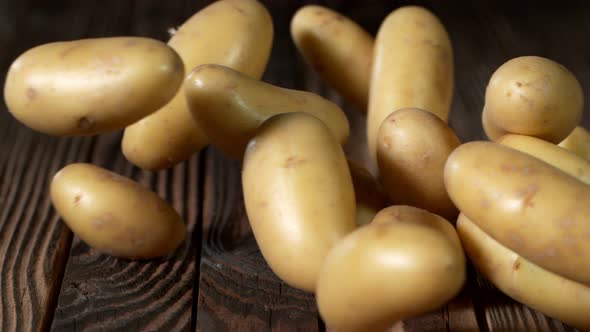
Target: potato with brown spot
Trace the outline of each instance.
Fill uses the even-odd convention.
[[[156,194],[131,180],[91,164],[75,163],[65,167],[55,175],[51,184],[50,193],[52,203],[64,221],[73,232],[91,247],[114,256],[133,259],[144,259],[167,255],[175,250],[184,240],[186,231],[184,223],[176,211]]]
[[[324,80],[360,111],[366,113],[373,53],[373,37],[355,22],[328,8],[316,5],[308,5],[301,8],[296,12],[291,21],[291,35],[296,46],[306,60],[320,76]]]
[[[370,155],[376,160],[377,139],[380,125],[390,113],[400,108],[419,108],[432,113],[447,123],[453,92],[453,52],[449,37],[444,27],[437,17],[423,7],[407,6],[393,11],[383,22],[376,37],[371,78],[367,122],[367,135]]]
[[[574,75],[565,67],[551,60],[535,56],[523,56],[511,60],[505,63],[494,72],[486,89],[484,110],[482,115],[482,119],[486,133],[491,140],[497,140],[500,135],[510,133],[531,136],[557,144],[567,137],[580,121],[583,108],[583,93],[580,84]]]
[[[590,232],[590,186],[554,167],[525,153],[492,142],[470,142],[458,147],[449,157],[445,166],[445,185],[450,197],[459,209],[485,232],[502,244],[543,268],[581,283],[590,284],[590,269],[582,268],[590,265],[590,242],[587,237]],[[489,203],[489,208],[482,209],[480,203],[483,199]]]
[[[116,37],[114,38],[100,38],[44,44],[31,49],[19,56],[12,64],[8,72],[4,88],[4,97],[9,110],[14,117],[32,129],[51,135],[67,136],[99,134],[123,128],[152,113],[169,101],[180,85],[184,76],[184,68],[181,60],[174,50],[157,40],[135,37]],[[129,48],[124,45],[130,41],[136,43],[135,47]],[[150,47],[152,52],[145,52]]]
[[[370,223],[378,212],[387,206],[389,201],[380,183],[372,176],[370,172],[360,165],[348,159],[348,164],[352,179],[356,201],[356,216],[357,226],[362,226]]]
[[[498,143],[512,148],[528,154],[541,160],[557,168],[587,184],[590,185],[590,163],[567,150],[563,148],[543,140],[528,136],[511,134],[501,137],[498,141]]]
[[[574,153],[587,161],[590,161],[590,133],[585,128],[578,126],[561,142],[558,145]]]
[[[201,64],[219,64],[229,67],[258,80],[264,72],[271,50],[273,34],[273,22],[264,5],[255,0],[222,0],[213,3],[199,11],[178,28],[168,44],[179,53],[188,72]],[[180,88],[169,103],[156,112],[127,128],[123,136],[122,149],[126,158],[134,164],[144,169],[157,170],[168,168],[189,158],[210,142],[202,128],[204,127],[195,122],[186,104],[184,89]]]
[[[314,116],[304,113],[284,113],[273,116],[263,124],[248,146],[243,164],[242,181],[245,206],[252,230],[262,253],[272,270],[287,284],[314,293],[320,267],[326,254],[337,241],[355,229],[355,199],[353,185],[345,156],[341,146],[325,124]]]
[[[489,280],[504,293],[516,300],[547,315],[562,321],[581,330],[590,330],[590,287],[568,279],[542,268],[517,254],[488,235],[464,215],[460,214],[457,223],[457,230],[467,254],[478,270]]]
[[[423,110],[412,108],[407,108],[395,111],[384,120],[379,131],[377,150],[377,158],[380,174],[384,189],[392,201],[398,204],[405,204],[422,208],[439,215],[449,220],[455,220],[458,211],[446,192],[444,185],[444,167],[449,154],[461,144],[451,127],[434,115]]]
[[[406,206],[393,206],[380,211],[371,224],[361,227],[338,242],[327,256],[320,272],[317,288],[316,298],[320,314],[329,329],[345,332],[385,331],[397,321],[426,313],[443,305],[459,292],[466,280],[466,266],[465,257],[458,237],[452,225],[441,217],[417,208]]]
[[[254,79],[230,68],[218,65],[207,64],[195,68],[187,78],[185,84],[186,101],[189,109],[195,119],[200,125],[213,144],[236,159],[241,160],[249,140],[255,135],[260,125],[271,116],[281,113],[298,112],[304,112],[312,114],[324,122],[340,144],[344,144],[349,134],[349,123],[344,113],[338,105],[318,95],[308,92],[282,88]]]

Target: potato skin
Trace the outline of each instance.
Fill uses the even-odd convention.
[[[215,2],[196,13],[181,26],[170,40],[168,44],[179,53],[188,72],[199,65],[212,63],[219,64],[232,68],[259,80],[264,71],[271,51],[273,32],[272,19],[264,6],[256,0],[224,0]],[[199,125],[193,119],[186,105],[184,90],[181,88],[170,102],[158,111],[130,126],[125,131],[122,144],[123,152],[127,159],[143,169],[154,170],[165,169],[185,160],[210,142]]]
[[[343,150],[323,122],[306,113],[283,113],[272,117],[263,124],[258,134],[248,146],[243,166],[242,177],[245,206],[255,238],[264,257],[273,271],[289,285],[311,292],[315,291],[318,273],[324,258],[334,244],[355,228],[355,200],[353,187]]]
[[[590,161],[590,133],[585,128],[578,126],[563,141],[558,144],[559,146],[564,148],[574,153],[585,160]]]
[[[543,140],[529,136],[513,134],[509,134],[502,137],[498,140],[499,144],[515,149],[528,154],[553,166],[589,185],[590,185],[590,163],[571,152],[563,148]]]
[[[131,37],[115,37],[113,38],[98,38],[45,44],[33,48],[20,55],[12,64],[8,72],[4,88],[5,100],[9,110],[18,120],[33,129],[47,134],[60,136],[93,135],[123,128],[160,108],[171,99],[183,80],[184,68],[181,60],[174,50],[159,41],[147,38]]]
[[[254,79],[230,68],[220,65],[208,64],[195,68],[187,78],[184,85],[188,108],[212,143],[236,159],[241,160],[249,140],[255,135],[260,125],[271,116],[279,113],[298,112],[304,112],[312,114],[325,123],[341,145],[345,144],[349,134],[349,124],[345,114],[338,105],[318,95],[308,92],[282,88]]]
[[[171,206],[150,190],[129,179],[96,166],[84,163],[75,163],[62,168],[54,177],[50,187],[50,194],[53,205],[64,221],[73,232],[91,247],[114,256],[133,259],[144,259],[167,255],[176,249],[185,237],[185,226],[180,216]]]
[[[357,226],[365,225],[370,223],[378,212],[388,206],[388,199],[380,183],[372,176],[370,172],[360,165],[348,159],[348,164],[354,188],[356,203],[356,216]]]
[[[292,18],[291,25],[291,35],[296,46],[304,58],[323,79],[361,112],[366,113],[369,90],[374,41],[372,36],[360,26],[348,18],[328,8],[316,5],[308,5],[299,9]]]
[[[481,273],[503,292],[514,299],[546,314],[584,331],[590,330],[590,287],[568,279],[546,270],[532,263],[499,243],[483,231],[464,215],[460,214],[457,223],[457,230],[466,252],[470,259]]]
[[[445,169],[445,184],[449,195],[458,208],[484,231],[505,246],[543,268],[584,284],[590,284],[590,269],[580,267],[590,266],[590,240],[590,225],[587,221],[590,217],[590,187],[573,177],[542,161],[519,151],[490,142],[470,142],[459,147],[449,156]]]
[[[453,91],[453,53],[449,37],[444,27],[435,15],[423,8],[412,6],[398,8],[383,21],[376,38],[370,90],[367,123],[367,135],[370,153],[375,161],[376,155],[377,138],[379,129],[384,119],[394,110],[411,107],[423,109],[434,114],[446,122],[449,114]]]
[[[391,113],[380,126],[377,147],[377,158],[380,174],[384,189],[392,201],[398,204],[404,204],[419,207],[444,217],[448,220],[453,220],[457,217],[458,211],[446,192],[444,184],[444,167],[449,154],[461,144],[451,127],[434,115],[426,111],[414,108],[405,108]]]
[[[316,297],[320,314],[328,327],[337,331],[383,331],[393,325],[396,321],[424,313],[441,306],[459,292],[466,279],[465,257],[458,236],[450,223],[442,218],[423,210],[407,206],[393,206],[380,211],[371,224],[359,228],[337,243],[327,256],[320,273],[317,289]]]
[[[569,135],[580,121],[583,108],[583,93],[580,84],[572,73],[563,66],[551,60],[535,56],[525,56],[512,59],[502,65],[494,72],[486,89],[485,102],[485,110],[488,122],[500,130],[505,132],[536,137],[557,144]],[[494,141],[498,137],[489,137]]]

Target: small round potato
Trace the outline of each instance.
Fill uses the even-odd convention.
[[[543,140],[529,136],[511,134],[501,137],[498,141],[498,143],[512,148],[528,154],[541,160],[557,168],[587,184],[590,185],[590,163],[571,152],[563,148]]]
[[[583,108],[583,93],[580,84],[572,73],[563,66],[551,60],[535,56],[525,56],[510,60],[498,68],[492,76],[486,90],[485,101],[485,111],[487,115],[487,122],[504,132],[536,137],[557,144],[569,135],[580,121]],[[490,132],[492,141],[498,139]]]
[[[72,231],[91,247],[114,256],[133,259],[144,259],[167,255],[177,248],[185,237],[185,225],[176,211],[167,203],[154,193],[129,179],[91,164],[75,163],[65,167],[54,176],[50,190],[51,200],[55,208]]]
[[[590,162],[590,133],[585,128],[578,126],[572,132],[572,133],[567,137],[558,145],[572,152]]]
[[[371,174],[371,173],[360,165],[348,159],[348,164],[353,183],[356,201],[356,214],[357,226],[361,226],[370,223],[378,212],[388,205],[388,199],[382,187]]]
[[[117,37],[113,38],[99,38],[46,44],[30,49],[15,60],[9,69],[4,88],[5,100],[9,110],[18,120],[35,130],[48,134],[65,136],[76,135],[93,135],[123,128],[150,114],[168,102],[176,92],[184,77],[184,68],[181,59],[175,51],[163,43],[148,38],[128,37]]]
[[[428,112],[413,108],[406,108],[392,112],[385,120],[380,127],[377,146],[377,158],[381,179],[384,185],[384,189],[395,204],[405,204],[422,208],[453,221],[457,218],[458,211],[446,192],[444,185],[444,167],[449,154],[461,143],[451,128],[443,120]]]
[[[534,263],[548,270],[576,281],[590,285],[590,269],[581,267],[590,266],[590,222],[590,186],[554,167],[525,153],[495,143],[479,141],[467,143],[457,148],[449,157],[445,166],[445,185],[450,197],[459,209],[485,232],[502,244]]]
[[[438,18],[425,8],[414,6],[407,6],[394,10],[383,22],[376,37],[369,95],[367,122],[367,138],[371,157],[376,161],[377,138],[380,125],[392,111],[403,108],[413,107],[422,109],[434,114],[444,121],[448,121],[453,92],[453,52],[449,37],[444,27]]]
[[[396,321],[425,313],[443,305],[460,291],[466,279],[466,266],[465,257],[458,237],[452,225],[442,218],[424,210],[407,206],[393,206],[380,211],[371,224],[361,227],[338,242],[328,254],[320,271],[316,295],[319,311],[327,326],[335,331],[383,331],[392,326]]]
[[[191,112],[212,143],[236,159],[241,160],[249,140],[255,135],[260,125],[271,116],[279,113],[300,112],[310,113],[325,123],[340,144],[344,144],[349,134],[349,124],[345,114],[336,104],[318,95],[308,92],[281,88],[249,77],[230,68],[219,65],[207,64],[195,68],[187,78],[185,85],[186,101]]]
[[[373,53],[373,37],[355,22],[330,9],[316,5],[308,5],[299,9],[292,18],[291,25],[291,35],[295,44],[305,59],[323,79],[361,112],[366,113]]]
[[[206,64],[220,64],[241,72],[258,80],[264,72],[271,50],[273,35],[273,27],[272,18],[262,3],[255,0],[223,0],[216,1],[199,11],[180,26],[168,43],[180,55],[188,72],[199,65]],[[144,169],[151,170],[159,170],[169,168],[189,158],[209,143],[209,139],[202,130],[202,126],[195,122],[187,107],[184,91],[181,87],[170,102],[156,112],[126,128],[122,142],[123,153],[130,162]]]
[[[568,279],[546,270],[525,259],[513,251],[502,245],[484,232],[462,213],[457,220],[457,230],[467,254],[479,271],[503,292],[516,300],[557,319],[558,319],[583,331],[590,331],[590,287]]]
[[[327,253],[337,241],[355,229],[355,199],[353,185],[343,150],[326,125],[314,116],[304,113],[283,113],[272,117],[263,124],[258,134],[249,144],[245,156],[242,175],[245,206],[253,233],[262,253],[272,270],[289,285],[312,293],[315,289],[319,270]]]

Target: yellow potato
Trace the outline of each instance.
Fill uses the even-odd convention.
[[[451,128],[444,122],[434,115],[423,110],[412,108],[405,108],[391,113],[383,122],[379,131],[377,147],[377,159],[382,182],[385,190],[393,202],[419,207],[444,217],[449,220],[455,220],[458,212],[455,206],[446,193],[443,174],[445,163],[450,153],[461,143]]]
[[[458,208],[484,231],[502,244],[534,263],[553,272],[582,283],[590,284],[590,269],[584,267],[590,266],[590,222],[590,187],[577,179],[538,159],[513,149],[489,142],[470,142],[459,147],[449,156],[445,169],[445,184],[449,195]]]
[[[126,37],[101,38],[49,43],[30,49],[18,57],[12,64],[8,72],[4,88],[4,97],[9,110],[18,120],[35,130],[52,135],[92,135],[120,129],[150,114],[168,102],[181,84],[184,74],[183,64],[176,52],[161,42],[146,38]]]
[[[482,113],[482,123],[484,131],[489,140],[493,141],[497,141],[500,138],[508,133],[502,129],[496,126],[492,123],[490,122],[488,113],[487,113],[485,107]]]
[[[448,119],[453,91],[453,56],[451,44],[448,35],[440,21],[429,11],[420,7],[411,6],[400,8],[391,13],[383,22],[376,37],[368,107],[367,130],[369,150],[375,161],[376,154],[377,139],[379,128],[386,117],[394,110],[410,107],[414,107],[426,110],[434,114],[446,122]]]
[[[560,320],[581,330],[590,330],[590,287],[565,278],[544,269],[530,262],[496,241],[484,232],[461,213],[457,222],[457,230],[467,254],[478,270],[503,292],[514,299],[542,312],[547,315]]]
[[[572,152],[590,162],[590,133],[585,128],[578,126],[572,132],[572,133],[561,142],[558,145]]]
[[[319,312],[328,327],[340,332],[347,331],[383,331],[399,320],[422,314],[440,307],[458,293],[465,281],[466,273],[465,257],[458,237],[452,225],[442,218],[420,209],[407,206],[393,206],[380,211],[372,223],[356,230],[337,243],[329,253],[320,272],[316,295]]]
[[[119,257],[144,259],[167,255],[177,248],[185,237],[185,225],[176,211],[156,194],[127,178],[90,164],[76,163],[65,167],[54,176],[50,190],[51,200],[55,208],[72,231],[86,243],[97,250]]]
[[[370,223],[377,213],[388,205],[388,200],[386,195],[381,186],[371,174],[371,173],[358,164],[348,159],[348,164],[352,179],[356,201],[356,216],[357,226],[361,226]]]
[[[185,85],[186,100],[190,111],[212,143],[236,159],[241,160],[249,140],[255,135],[258,128],[264,121],[273,115],[280,113],[295,112],[307,112],[322,120],[328,127],[340,144],[344,144],[349,134],[349,123],[343,111],[336,104],[313,93],[282,88],[254,79],[230,68],[218,65],[202,65],[193,70],[186,80]]]
[[[295,14],[291,22],[291,35],[296,46],[304,58],[325,81],[361,112],[366,112],[373,54],[373,37],[355,22],[330,9],[316,5],[308,5],[299,9]]]
[[[246,209],[254,235],[264,257],[273,271],[289,285],[311,292],[315,290],[318,272],[329,249],[340,239],[355,229],[355,200],[352,182],[343,150],[325,125],[314,116],[304,113],[284,113],[272,117],[263,124],[258,134],[250,143],[246,152],[242,174],[244,199]]]
[[[503,132],[533,136],[557,144],[569,135],[580,121],[583,108],[583,94],[580,84],[572,73],[563,66],[551,60],[534,56],[523,56],[511,60],[505,63],[494,72],[486,89],[485,100],[485,110],[488,122]],[[495,140],[499,137],[489,137]]]
[[[512,148],[528,154],[541,160],[555,167],[585,183],[590,185],[590,163],[565,149],[543,140],[529,136],[510,134],[502,137],[498,140],[498,143]]]
[[[273,34],[273,27],[271,18],[265,7],[256,0],[225,0],[215,2],[198,12],[184,23],[170,40],[169,45],[179,53],[188,72],[201,64],[215,63],[230,67],[256,79],[262,76],[269,58]],[[127,128],[124,134],[122,145],[123,153],[129,161],[142,168],[152,170],[165,169],[185,160],[210,142],[200,127],[193,119],[187,107],[183,89],[179,89],[175,97],[166,105],[158,111]]]

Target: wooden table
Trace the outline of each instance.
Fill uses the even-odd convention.
[[[81,138],[54,138],[34,132],[14,121],[1,104],[0,120],[0,331],[144,330],[149,331],[201,330],[205,331],[324,331],[325,327],[319,318],[313,296],[289,287],[277,279],[264,262],[249,229],[241,195],[240,165],[210,146],[188,161],[166,171],[147,172],[134,167],[120,153],[121,132],[102,136]],[[586,88],[590,87],[590,6],[582,2],[559,1],[551,5],[511,1],[477,3],[438,0],[423,3],[440,17],[448,29],[455,49],[456,85],[450,123],[463,141],[483,139],[480,117],[485,87],[492,71],[508,59],[522,55],[540,55],[554,59],[571,69]],[[185,243],[171,258],[146,261],[129,261],[104,255],[86,246],[66,228],[51,206],[47,186],[56,170],[74,161],[88,161],[128,176],[151,188],[173,204],[186,220],[189,232]],[[178,25],[208,2],[192,0],[54,0],[0,0],[0,82],[13,59],[26,49],[45,42],[100,36],[136,35],[167,40],[167,29]],[[569,331],[573,329],[511,300],[493,288],[470,268],[470,280],[461,295],[440,310],[396,325],[396,331]],[[317,92],[342,104],[351,121],[352,135],[346,150],[351,159],[366,163],[364,117],[343,103],[337,95],[324,86],[302,60],[291,42],[288,29],[291,16],[305,1],[266,1],[275,21],[275,44],[264,80],[278,85]],[[321,2],[355,19],[374,34],[387,12],[408,1],[343,1]],[[582,122],[588,127],[590,118],[587,112]]]

